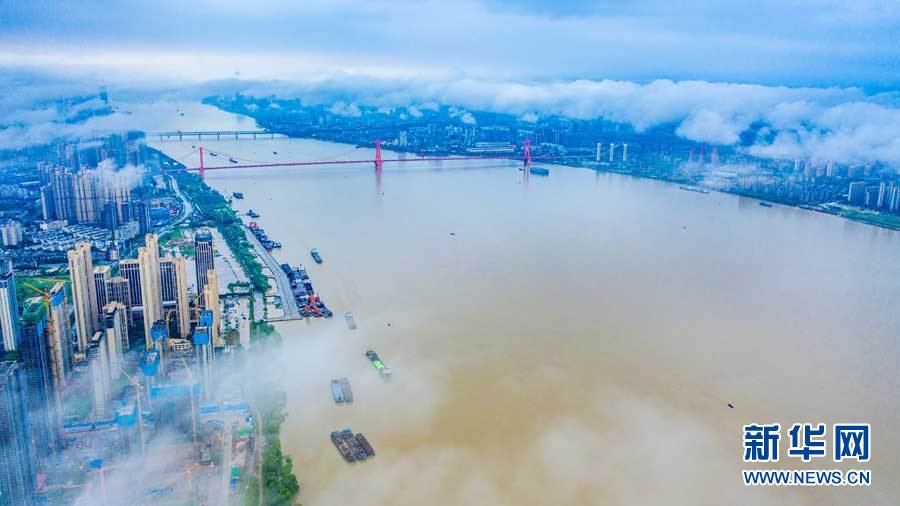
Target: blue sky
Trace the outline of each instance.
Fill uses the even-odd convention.
[[[900,82],[900,4],[894,0],[760,0],[751,2],[652,0],[617,2],[510,0],[412,1],[305,0],[301,2],[194,0],[188,2],[135,0],[75,1],[7,0],[0,2],[0,61],[10,63],[38,62],[61,65],[152,63],[171,66],[172,75],[186,79],[231,76],[237,71],[250,78],[294,78],[309,72],[346,71],[388,76],[466,76],[482,78],[528,80],[615,79],[645,82],[660,78],[737,82],[798,86],[860,86],[872,92],[895,88]],[[165,68],[138,68],[139,72],[167,73]]]

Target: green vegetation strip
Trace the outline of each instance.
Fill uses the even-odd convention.
[[[285,411],[286,397],[285,393],[270,385],[257,390],[254,400],[262,419],[261,429],[263,442],[262,453],[262,480],[264,489],[263,504],[271,506],[286,506],[292,504],[294,498],[299,491],[299,484],[293,472],[293,463],[291,457],[282,453],[280,439],[281,426],[285,418]],[[245,496],[245,504],[257,504],[259,491],[257,480],[249,480],[247,484],[247,492]]]
[[[262,266],[255,254],[253,247],[247,239],[241,221],[234,211],[229,207],[224,197],[204,183],[198,176],[179,171],[175,176],[182,191],[190,198],[207,220],[219,230],[240,265],[248,277],[254,290],[265,293],[269,288],[268,278],[262,273]]]

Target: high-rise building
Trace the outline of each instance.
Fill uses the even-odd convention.
[[[109,399],[110,385],[110,366],[108,352],[108,346],[105,339],[106,335],[104,332],[96,332],[92,337],[90,341],[90,345],[86,353],[89,360],[89,366],[92,390],[93,410],[94,416],[99,418],[103,416],[106,410],[106,406]]]
[[[173,307],[177,321],[179,337],[187,338],[190,331],[190,313],[187,284],[188,284],[184,256],[161,258],[160,267],[163,301],[166,307]]]
[[[18,347],[19,335],[19,318],[16,294],[15,280],[11,261],[0,265],[0,333],[2,333],[3,347],[6,352],[16,351]]]
[[[53,186],[48,184],[49,185],[42,186],[40,190],[40,197],[42,217],[44,221],[52,221],[57,220],[57,216],[53,191]]]
[[[121,369],[124,359],[123,352],[128,349],[129,342],[129,338],[126,315],[126,306],[120,302],[111,302],[104,308],[104,313],[106,332],[106,340],[108,347],[108,351],[110,375],[111,379],[118,379],[121,373]]]
[[[194,329],[193,340],[194,348],[196,356],[196,361],[200,374],[200,382],[204,397],[208,399],[212,388],[212,371],[214,359],[214,353],[210,337],[209,327],[199,325]],[[212,316],[210,313],[206,319],[201,313],[200,320],[211,320]],[[208,311],[203,312],[208,314]]]
[[[163,307],[161,293],[159,250],[156,234],[146,234],[145,239],[145,246],[138,249],[138,261],[140,269],[143,315],[146,344],[148,348],[152,346],[150,331],[154,322],[163,318]]]
[[[98,326],[98,315],[97,298],[93,275],[93,269],[90,243],[83,242],[77,244],[74,250],[68,252],[68,258],[72,289],[73,302],[79,351],[83,351],[87,349],[90,340]]]
[[[148,203],[144,201],[135,201],[131,203],[131,213],[132,221],[136,221],[139,226],[139,232],[143,234],[149,233],[152,229],[150,207]]]
[[[98,187],[98,183],[97,179],[92,171],[80,171],[72,176],[75,204],[75,214],[77,223],[94,224],[102,222],[102,213],[101,194]]]
[[[107,298],[109,302],[117,302],[123,304],[125,308],[125,320],[127,325],[131,325],[133,321],[131,311],[131,298],[130,293],[129,280],[122,276],[116,276],[108,279],[106,288]]]
[[[53,353],[50,343],[49,326],[45,304],[42,298],[36,297],[26,301],[23,307],[19,355],[24,375],[23,384],[29,422],[29,429],[32,437],[35,459],[44,470],[49,459],[59,447],[59,432],[60,424],[58,415],[61,404],[61,400],[55,387]]]
[[[51,184],[53,195],[53,206],[57,220],[64,220],[71,224],[77,223],[75,208],[75,194],[73,184],[73,178],[71,172],[64,170],[57,170],[53,175]]]
[[[197,230],[194,236],[196,277],[196,289],[198,294],[202,294],[202,292],[207,283],[207,272],[215,268],[214,263],[214,257],[213,240],[211,232],[207,229]]]
[[[216,271],[212,269],[207,272],[207,284],[203,291],[203,300],[204,308],[212,312],[213,318],[209,329],[212,343],[215,348],[220,348],[225,346],[224,339],[221,335],[220,329],[221,323],[221,309],[220,305],[218,284]]]
[[[849,183],[848,196],[848,202],[851,204],[860,205],[864,203],[866,192],[866,183],[861,181],[853,182]]]
[[[26,415],[27,411],[20,366],[17,362],[7,361],[0,363],[0,442],[0,503],[14,505],[31,504],[35,488],[35,475]]]
[[[18,246],[22,242],[24,237],[21,223],[14,220],[8,220],[0,224],[0,240],[2,240],[2,245],[8,247]]]
[[[108,290],[108,284],[110,277],[110,266],[106,265],[95,266],[93,272],[93,279],[95,288],[96,300],[98,315],[99,328],[104,328],[102,323],[104,320],[103,311],[109,301]]]
[[[142,285],[140,269],[140,265],[137,259],[124,259],[119,262],[119,268],[121,276],[127,281],[129,299],[128,304],[132,311],[143,306],[142,297]]]
[[[103,215],[102,215],[104,227],[110,230],[116,230],[119,225],[119,211],[114,201],[107,201],[103,206]]]
[[[73,366],[73,360],[72,343],[70,339],[69,312],[68,304],[66,299],[65,286],[63,282],[58,282],[49,291],[50,321],[49,344],[52,353],[51,362],[54,368],[53,375],[57,392],[62,392],[62,388],[67,384],[69,374]]]

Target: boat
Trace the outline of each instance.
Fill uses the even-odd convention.
[[[276,155],[279,153],[276,151],[271,152],[275,155]]]
[[[353,396],[349,381],[347,378],[341,378],[339,381],[340,388],[342,392],[343,396],[344,402],[349,403],[353,402]]]
[[[384,377],[390,377],[392,374],[392,370],[386,367],[380,359],[376,352],[372,350],[367,350],[365,355],[380,374]]]
[[[252,231],[256,231],[258,228],[258,224],[255,222],[250,222],[249,225],[248,225],[251,230]]]
[[[338,403],[341,403],[345,401],[340,381],[336,379],[331,379],[331,389],[334,400]]]
[[[357,326],[352,313],[350,312],[346,312],[344,316],[347,322],[348,326],[351,330],[356,330]]]
[[[212,156],[216,157],[218,156],[217,153],[211,151],[208,153]]]
[[[549,176],[549,169],[544,168],[540,167],[532,167],[529,171],[530,174],[544,176]]]
[[[243,193],[241,192],[233,192],[232,195],[234,198],[239,199],[243,199],[244,197]]]
[[[251,209],[249,211],[248,209],[247,215],[251,217],[252,218],[259,218],[260,216],[260,215]]]
[[[362,433],[357,433],[356,437],[361,446],[368,456],[375,456],[375,451]]]
[[[229,163],[230,162],[234,164],[236,164],[239,162],[235,159],[230,157],[229,159]]]
[[[758,205],[765,207],[773,207],[773,204],[768,202],[762,201],[758,203],[760,204]]]
[[[315,262],[319,264],[323,264],[323,261],[317,249],[315,249],[315,248],[311,250],[311,255]]]
[[[342,439],[346,442],[350,449],[350,451],[356,460],[366,460],[368,455],[354,434],[349,428],[345,428],[342,432]]]
[[[331,434],[331,438],[334,444],[344,459],[348,462],[354,462],[356,459],[352,451],[350,446],[344,438],[344,433],[341,431],[333,431]]]
[[[696,193],[707,194],[709,193],[709,191],[701,188],[689,186],[685,186],[683,185],[678,187],[680,188],[679,189],[687,191],[698,192]]]

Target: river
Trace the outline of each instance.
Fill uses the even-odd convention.
[[[550,176],[525,178],[515,163],[471,161],[386,166],[380,178],[367,166],[249,169],[207,172],[207,182],[224,194],[245,193],[237,208],[256,210],[267,233],[285,246],[275,254],[279,261],[305,265],[317,290],[336,315],[335,319],[280,323],[285,348],[259,365],[259,373],[275,376],[288,391],[288,416],[282,432],[284,450],[293,457],[303,505],[534,504],[687,504],[900,504],[900,403],[899,233],[789,207],[760,207],[756,200],[726,194],[686,192],[669,183],[550,165]],[[742,425],[754,422],[846,422],[872,423],[872,462],[855,466],[820,459],[804,466],[785,456],[777,466],[743,464]],[[223,165],[229,156],[248,161],[374,158],[371,150],[309,139],[203,141]],[[744,468],[872,469],[873,486],[837,489],[744,488],[739,473]],[[346,427],[365,434],[379,454],[369,462],[346,465],[330,442],[329,432]],[[328,380],[348,376],[356,399],[350,406],[334,405]],[[153,143],[172,156],[196,164],[191,141]],[[381,379],[362,354],[372,347],[395,372],[390,380]],[[359,328],[351,331],[341,315],[352,310]],[[317,266],[308,255],[317,247],[326,261]]]

